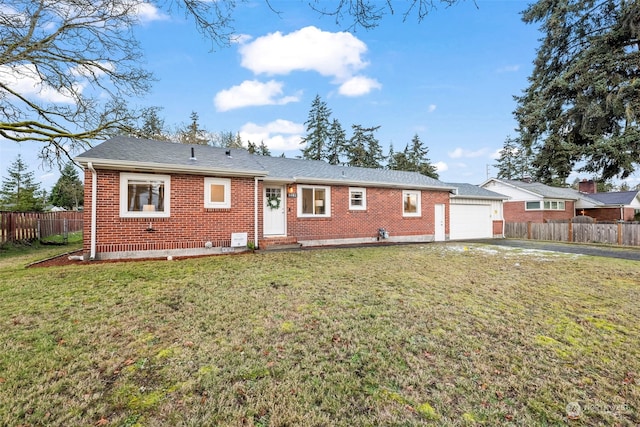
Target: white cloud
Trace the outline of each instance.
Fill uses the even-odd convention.
[[[287,120],[279,119],[263,125],[259,125],[251,122],[249,122],[242,126],[240,130],[240,135],[243,141],[250,141],[257,144],[264,142],[267,147],[271,150],[291,151],[300,149],[300,144],[304,130],[304,125]]]
[[[519,71],[520,67],[520,65],[507,65],[509,66],[505,66],[498,69],[497,70],[498,73],[502,73],[515,72]]]
[[[479,150],[473,151],[458,147],[452,151],[448,152],[449,157],[454,158],[473,158],[480,157],[486,154],[487,149],[483,148]]]
[[[272,80],[265,83],[255,80],[247,80],[238,85],[217,93],[214,98],[214,103],[218,111],[223,111],[250,106],[275,105],[282,105],[299,100],[299,94],[291,96],[282,96],[283,92],[283,83]]]
[[[447,163],[440,161],[438,163],[437,161],[434,165],[436,168],[437,172],[443,172],[448,170],[449,168],[447,164]]]
[[[340,81],[344,81],[368,65],[362,58],[367,49],[366,44],[348,32],[338,32],[334,33],[323,31],[313,26],[309,26],[285,35],[280,32],[276,32],[260,37],[249,43],[241,46],[240,51],[242,56],[241,65],[257,74],[286,75],[293,71],[315,71],[324,76],[332,76]]]
[[[161,21],[169,19],[168,15],[163,14],[156,6],[150,3],[143,2],[138,4],[134,7],[135,13],[139,20],[143,23],[147,23],[155,21]]]
[[[430,104],[427,108],[428,113],[431,113],[435,111],[437,107],[435,104]]]
[[[342,84],[339,89],[339,93],[342,95],[351,97],[364,95],[370,92],[374,89],[379,89],[383,86],[376,80],[362,76],[356,76],[351,78]]]
[[[42,79],[35,66],[31,64],[12,66],[0,66],[0,81],[9,86],[16,92],[28,98],[33,98],[41,101],[57,103],[74,103],[74,100],[69,91],[60,91],[46,84]],[[78,93],[83,92],[84,86],[78,83],[74,86],[74,90]]]

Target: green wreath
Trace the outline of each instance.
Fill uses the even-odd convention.
[[[275,210],[279,209],[281,202],[281,200],[279,196],[274,194],[267,197],[267,204],[270,209]]]

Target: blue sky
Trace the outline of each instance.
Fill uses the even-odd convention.
[[[244,140],[264,141],[274,155],[298,156],[312,99],[318,94],[351,137],[351,124],[381,127],[376,134],[386,155],[390,144],[401,151],[416,133],[429,149],[429,159],[438,166],[441,181],[478,183],[497,172],[492,166],[506,137],[515,134],[513,95],[519,95],[527,85],[540,35],[536,27],[523,24],[519,14],[527,5],[526,1],[469,0],[450,8],[439,7],[419,23],[414,15],[403,22],[401,13],[386,17],[376,29],[345,32],[347,21],[337,25],[331,17],[322,17],[310,10],[304,1],[271,1],[272,6],[281,13],[272,12],[263,0],[239,4],[234,17],[238,40],[230,46],[211,51],[211,43],[201,36],[190,21],[148,8],[135,32],[145,53],[144,64],[157,79],[149,96],[130,102],[137,107],[159,106],[166,125],[187,124],[192,111],[197,112],[202,126],[211,132],[226,131],[239,132]],[[56,172],[36,167],[37,145],[18,145],[4,141],[0,169],[5,171],[18,153],[22,153],[46,188],[50,188],[57,178]],[[627,181],[637,183],[637,176]]]

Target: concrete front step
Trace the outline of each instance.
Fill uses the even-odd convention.
[[[260,249],[265,250],[288,249],[297,249],[302,245],[297,242],[297,240],[295,237],[275,237],[271,238],[266,238],[259,241]]]
[[[268,245],[264,248],[262,249],[267,250],[284,250],[299,249],[302,245],[299,243],[293,243],[289,244],[274,244]]]

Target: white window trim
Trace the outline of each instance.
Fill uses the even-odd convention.
[[[525,201],[525,211],[566,211],[566,201],[557,199],[546,199],[544,200],[533,200]],[[528,208],[526,204],[531,202],[535,202],[539,203],[540,208]],[[550,207],[552,203],[556,203],[557,208],[548,207],[550,208],[545,208],[545,203],[549,203]],[[562,208],[559,207],[562,203]]]
[[[350,187],[349,190],[349,210],[366,210],[367,208],[367,201],[366,188]],[[351,204],[352,200],[352,192],[361,192],[362,194],[362,205],[360,206]]]
[[[403,190],[402,197],[402,207],[403,217],[421,217],[421,190]],[[410,212],[405,212],[404,205],[404,201],[408,194],[417,194],[416,207],[416,213]]]
[[[127,218],[163,218],[170,217],[170,203],[171,195],[170,182],[171,180],[169,175],[144,174],[121,172],[120,175],[120,217]],[[165,204],[164,211],[136,211],[132,212],[128,211],[128,184],[129,180],[143,180],[164,181],[164,187],[165,195],[164,202]]]
[[[297,187],[297,216],[301,218],[324,218],[331,217],[331,187],[327,186],[307,185],[299,184]],[[326,205],[324,214],[306,214],[302,212],[302,205],[303,203],[302,190],[306,188],[307,189],[325,189],[325,203]]]
[[[204,178],[204,207],[208,209],[227,209],[231,208],[231,179],[227,178],[212,178]],[[224,185],[224,202],[211,202],[211,184]]]

